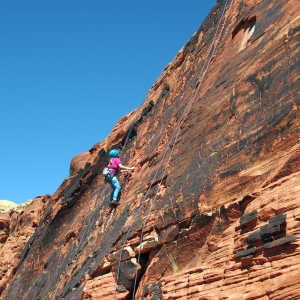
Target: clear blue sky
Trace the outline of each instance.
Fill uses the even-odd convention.
[[[68,177],[70,161],[75,155],[86,151],[106,137],[119,119],[143,103],[147,92],[166,66],[200,26],[215,4],[216,0],[126,0],[105,0],[8,0],[0,3],[0,126],[0,168],[0,199],[21,203],[38,195],[53,194],[64,178]]]

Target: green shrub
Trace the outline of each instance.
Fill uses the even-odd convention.
[[[180,269],[176,260],[176,256],[175,258],[172,254],[166,253],[167,259],[168,259],[168,263],[171,268],[173,272],[173,273],[177,273],[180,272]]]

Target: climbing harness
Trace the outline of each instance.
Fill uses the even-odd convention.
[[[115,169],[106,168],[103,170],[103,174],[105,174],[105,177],[104,182],[107,183],[111,183],[114,176],[118,175],[117,174]]]
[[[105,167],[102,172],[103,175],[107,175],[109,172],[109,168]]]
[[[179,134],[181,130],[181,127],[184,122],[186,117],[190,110],[202,83],[208,69],[213,56],[216,50],[220,37],[222,34],[227,18],[226,16],[221,30],[219,33],[219,37],[216,39],[229,0],[227,0],[224,6],[216,32],[214,37],[215,43],[212,44],[208,52],[208,57],[203,66],[200,72],[200,76],[196,85],[196,89],[192,95],[188,103],[185,108],[183,113],[178,123],[178,126],[174,130],[171,138],[168,144],[171,148],[169,156],[166,165],[167,167],[171,159]],[[142,244],[144,231],[145,226],[148,221],[152,207],[156,200],[160,189],[160,186],[164,180],[167,169],[166,167],[160,180],[156,194],[150,205],[149,215],[147,216],[142,228],[140,240],[140,245]],[[122,254],[125,244],[126,243],[133,224],[136,218],[134,218],[128,230],[123,244],[120,253],[118,268],[116,279],[116,285],[114,298],[116,299],[116,295],[122,257]],[[136,290],[137,276],[137,270],[136,270],[134,286],[132,297],[133,300],[135,295]],[[168,146],[165,151],[159,167],[154,177],[155,179],[163,161],[166,153],[169,149],[168,150]],[[151,185],[150,185],[143,199],[145,200],[148,195]],[[141,251],[141,247],[139,247],[139,252],[138,256],[137,263],[139,263]],[[142,204],[136,214],[137,216],[142,206]],[[232,3],[231,3],[228,9],[229,10]],[[174,137],[174,142],[172,141]]]

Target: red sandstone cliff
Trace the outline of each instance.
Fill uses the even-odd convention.
[[[300,299],[299,279],[300,265],[299,235],[300,231],[300,138],[299,55],[300,33],[299,1],[250,0],[232,1],[220,0],[196,33],[166,68],[147,94],[146,100],[139,109],[120,120],[106,140],[96,145],[87,152],[74,158],[71,164],[73,176],[65,180],[54,195],[47,199],[40,222],[23,249],[15,258],[9,276],[2,277],[2,299],[133,299],[273,299]],[[121,148],[124,164],[137,166],[132,174],[120,177],[123,187],[120,206],[114,210],[108,210],[109,187],[104,184],[101,172],[108,159],[107,152],[113,147]]]

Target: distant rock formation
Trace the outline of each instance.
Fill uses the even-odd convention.
[[[198,30],[179,52],[151,88],[140,108],[120,120],[106,139],[72,160],[70,177],[65,180],[53,195],[36,199],[19,214],[6,215],[5,231],[17,233],[19,238],[13,242],[11,233],[2,248],[1,295],[2,299],[166,299],[253,299],[257,300],[278,299],[300,299],[299,279],[300,265],[300,99],[299,55],[300,35],[299,1],[286,1],[220,0]],[[115,209],[108,209],[110,187],[103,182],[102,170],[108,162],[108,152],[112,147],[120,149],[123,164],[136,167],[133,173],[119,176],[123,187],[119,206]]]
[[[8,200],[0,200],[0,212],[8,211],[9,210],[17,207],[19,205],[13,202]]]
[[[29,205],[32,201],[33,200],[29,200],[22,204],[17,204],[11,201],[7,200],[0,200],[0,212],[3,212],[8,211],[13,209],[14,210],[20,211],[22,210],[24,206]]]

